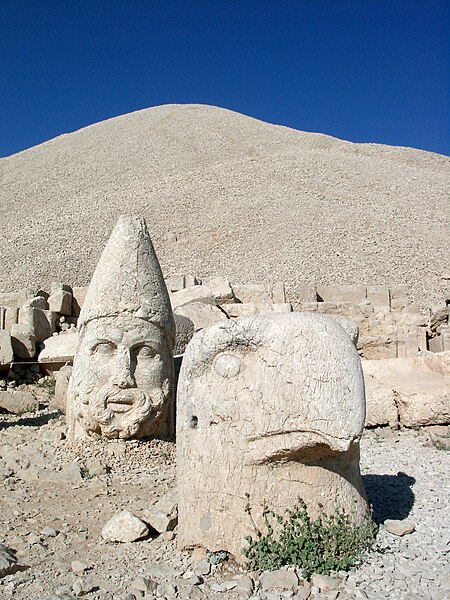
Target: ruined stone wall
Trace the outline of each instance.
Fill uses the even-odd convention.
[[[218,277],[203,282],[197,277],[187,274],[175,274],[165,278],[177,322],[191,320],[196,331],[220,321],[238,317],[277,312],[305,311],[349,318],[359,326],[358,353],[364,359],[380,359],[412,357],[424,350],[439,352],[450,350],[449,306],[446,300],[440,306],[423,311],[409,300],[407,286],[325,286],[308,283],[299,286],[300,292],[296,298],[286,298],[283,283],[245,284],[231,284],[226,278]],[[55,370],[72,360],[76,339],[76,324],[87,288],[69,286],[55,281],[49,291],[24,288],[16,292],[0,294],[0,330],[4,330],[0,352],[0,368],[6,369],[13,360],[26,361],[38,361]],[[178,353],[182,354],[187,338]]]

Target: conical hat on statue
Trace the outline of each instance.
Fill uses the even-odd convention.
[[[124,315],[131,315],[153,323],[165,330],[173,342],[175,335],[175,329],[171,305],[161,269],[148,232],[145,220],[134,216],[121,216],[118,221],[103,251],[92,277],[78,321],[79,330],[94,319]]]

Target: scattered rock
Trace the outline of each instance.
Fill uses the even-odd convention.
[[[5,391],[0,391],[0,408],[1,408],[11,413],[18,414],[29,412],[34,412],[38,410],[39,404],[38,400],[31,392],[25,391],[17,391],[13,392]]]
[[[415,529],[415,525],[412,521],[408,520],[398,521],[400,520],[392,520],[388,519],[384,521],[384,526],[388,532],[394,535],[399,536],[403,536],[412,533]]]
[[[168,531],[172,531],[177,524],[178,520],[177,499],[177,490],[173,489],[162,497],[162,498],[151,507],[143,511],[143,519],[148,525],[159,533]]]
[[[115,542],[131,542],[139,540],[148,535],[149,530],[146,524],[127,510],[124,510],[110,519],[103,528],[101,535],[105,540]]]
[[[0,544],[0,578],[4,577],[13,573],[17,570],[17,559],[12,551],[5,546]]]
[[[311,584],[317,586],[321,592],[325,592],[329,591],[334,590],[339,587],[341,580],[330,576],[315,573],[311,577]]]
[[[298,585],[298,578],[294,571],[290,570],[280,569],[273,571],[266,571],[261,574],[260,581],[262,590],[278,590],[282,591],[287,590],[295,590]]]

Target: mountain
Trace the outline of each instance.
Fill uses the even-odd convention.
[[[260,281],[286,281],[289,297],[294,298],[301,279],[326,284],[409,284],[413,299],[428,304],[443,298],[450,242],[449,211],[450,158],[410,148],[351,143],[320,134],[303,132],[270,124],[225,109],[202,105],[164,105],[113,118],[59,137],[22,152],[0,160],[0,291],[9,291],[26,286],[46,288],[55,279],[73,285],[87,284],[103,247],[119,214],[128,213],[145,216],[165,275],[177,272],[191,272],[199,276],[226,275],[234,283],[256,283]]]

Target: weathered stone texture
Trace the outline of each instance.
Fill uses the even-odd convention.
[[[6,331],[0,329],[0,370],[9,370],[10,364],[14,359],[12,343],[10,334]]]
[[[101,256],[91,281],[78,321],[79,337],[68,394],[67,415],[70,438],[75,439],[90,434],[111,438],[124,438],[152,436],[172,436],[174,425],[173,404],[174,380],[173,350],[175,343],[175,326],[167,291],[158,261],[144,219],[121,216]]]
[[[257,524],[261,525],[261,513],[264,502],[279,513],[295,505],[299,496],[304,499],[312,516],[317,516],[320,503],[331,514],[338,505],[357,521],[367,518],[367,505],[359,469],[359,439],[363,428],[365,413],[364,383],[359,357],[349,336],[333,318],[303,313],[278,315],[239,318],[198,332],[188,346],[181,371],[177,403],[177,456],[179,507],[178,542],[180,546],[200,545],[211,550],[228,550],[240,560],[245,535],[252,534],[252,525],[245,512],[247,493]]]
[[[413,358],[386,359],[374,361],[364,361],[363,366],[366,380],[371,386],[371,378],[385,389],[384,401],[387,401],[388,395],[394,396],[397,407],[399,424],[408,427],[450,423],[450,352],[435,354],[428,352],[424,352]],[[375,396],[371,396],[370,386],[368,396],[368,404],[371,408],[371,414],[375,413]]]

